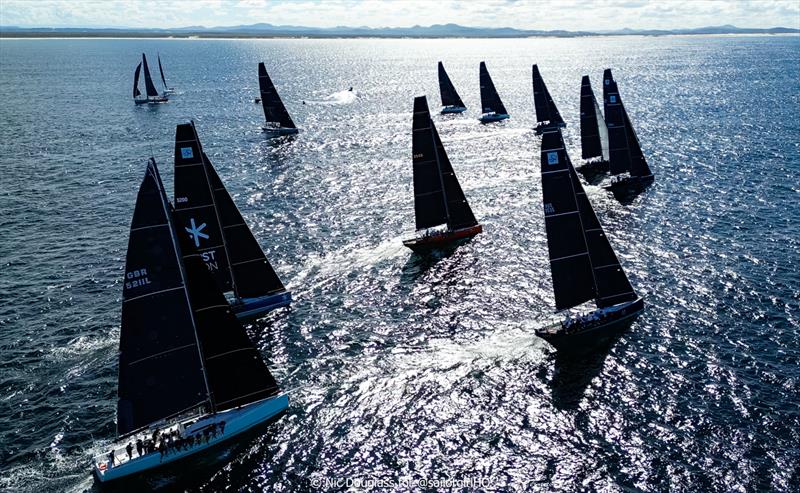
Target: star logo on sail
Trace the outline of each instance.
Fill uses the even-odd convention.
[[[209,239],[208,234],[203,233],[202,230],[204,230],[207,225],[206,223],[202,223],[201,225],[197,226],[194,218],[191,218],[190,221],[191,228],[186,226],[185,229],[189,234],[194,241],[196,247],[200,247],[200,238]]]

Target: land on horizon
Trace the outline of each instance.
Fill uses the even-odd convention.
[[[328,28],[257,23],[246,25],[209,27],[193,26],[174,28],[80,27],[32,27],[0,26],[0,37],[10,38],[21,37],[117,37],[140,38],[170,37],[183,38],[195,37],[204,38],[358,38],[366,37],[385,38],[508,38],[531,37],[570,37],[624,35],[643,35],[650,36],[683,35],[744,34],[800,34],[800,29],[783,27],[763,28],[744,28],[728,25],[680,29],[630,29],[587,31],[549,30],[531,30],[502,27],[495,28],[462,26],[457,24],[435,24],[430,26],[394,27],[354,27],[340,26]]]

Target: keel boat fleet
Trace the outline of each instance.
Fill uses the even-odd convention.
[[[131,222],[122,298],[116,438],[106,452],[93,459],[93,475],[103,483],[146,473],[188,458],[255,427],[279,419],[288,409],[288,396],[284,394],[241,323],[290,305],[293,297],[272,266],[201,143],[195,124],[191,121],[176,126],[174,146],[174,201],[169,201],[154,158],[149,160],[137,197]],[[531,69],[536,135],[541,137],[540,166],[543,211],[555,311],[564,318],[533,331],[558,351],[585,351],[630,325],[644,311],[644,301],[631,284],[589,199],[577,172],[612,175],[608,190],[640,193],[654,179],[610,69],[603,73],[603,107],[602,111],[587,75],[581,79],[580,108],[581,166],[573,167],[562,133],[567,126],[536,64]],[[425,95],[413,98],[411,163],[415,232],[402,243],[417,254],[461,245],[483,231],[462,188],[436,126]],[[264,65],[258,64],[259,99],[264,113],[264,134],[270,137],[282,137],[299,132]],[[136,105],[165,103],[175,89],[167,85],[160,54],[156,54],[163,89],[160,93],[154,84],[144,53],[134,72],[133,98]],[[501,121],[510,118],[484,62],[479,63],[481,123]],[[443,120],[468,111],[441,61],[437,66]],[[144,82],[144,94],[139,88],[140,77]]]
[[[138,194],[131,223],[123,289],[122,320],[120,335],[117,423],[118,439],[111,445],[109,453],[94,458],[93,473],[102,484],[149,471],[193,455],[263,423],[278,418],[288,408],[288,397],[282,393],[259,352],[234,314],[199,251],[182,229],[181,222],[167,196],[155,161],[150,159]]]

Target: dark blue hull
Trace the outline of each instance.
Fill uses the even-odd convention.
[[[510,115],[506,114],[485,114],[480,117],[480,122],[484,123],[488,123],[495,122],[503,120],[510,118]]]
[[[278,293],[258,298],[250,299],[242,299],[235,302],[231,303],[232,310],[239,320],[249,320],[259,318],[265,314],[277,308],[288,306],[292,302],[291,292],[287,291],[283,291]]]

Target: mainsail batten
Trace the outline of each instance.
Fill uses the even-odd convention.
[[[499,96],[492,79],[488,72],[484,61],[480,62],[479,76],[482,113],[494,113],[498,115],[506,115],[507,111]]]
[[[449,106],[466,107],[458,94],[453,84],[443,66],[441,60],[438,64],[438,76],[442,105],[445,106]]]
[[[267,123],[276,123],[285,128],[296,128],[296,127],[267,72],[263,62],[258,64],[259,80],[259,85],[262,105]]]

